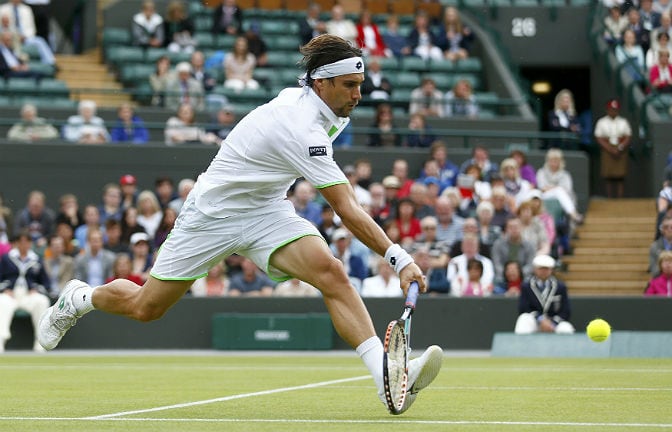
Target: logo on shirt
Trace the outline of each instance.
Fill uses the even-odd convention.
[[[326,146],[311,146],[313,147],[309,147],[309,154],[311,157],[316,156],[327,156],[327,150]]]

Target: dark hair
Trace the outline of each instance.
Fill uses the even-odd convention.
[[[348,58],[357,57],[362,57],[362,52],[359,48],[352,46],[349,42],[342,38],[334,35],[327,34],[323,34],[314,38],[300,48],[300,52],[303,56],[299,63],[300,67],[307,72],[306,85],[311,86],[313,81],[309,73],[319,67]]]
[[[477,268],[482,276],[483,272],[483,263],[479,260],[475,258],[469,258],[467,262],[467,270],[474,269],[472,268]]]

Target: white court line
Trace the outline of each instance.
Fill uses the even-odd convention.
[[[371,379],[371,375],[365,375],[356,377],[327,381],[320,382],[298,386],[280,388],[255,392],[234,395],[211,399],[164,406],[145,409],[121,412],[96,416],[86,417],[82,419],[90,419],[94,420],[103,419],[153,412],[190,407],[251,397],[268,395],[273,394],[328,386],[334,384],[339,384],[367,379]]]
[[[645,388],[635,387],[630,388],[624,387],[559,387],[537,386],[449,386],[431,385],[431,391],[442,390],[457,390],[496,391],[550,391],[554,392],[561,391],[581,392],[579,391],[598,392],[672,392],[672,388],[668,387],[659,387],[661,388],[649,387]],[[343,389],[366,388],[366,386],[332,386],[331,389]]]
[[[595,427],[602,428],[606,427],[623,428],[672,428],[672,423],[632,423],[592,422],[561,422],[539,421],[499,421],[473,420],[407,420],[397,417],[381,420],[318,419],[236,419],[228,418],[218,419],[196,418],[117,418],[110,418],[88,417],[84,418],[40,417],[0,417],[0,421],[74,421],[97,422],[104,421],[125,422],[196,423],[250,423],[309,424],[401,424],[434,425],[464,425],[509,426],[555,426],[572,428],[579,427]]]

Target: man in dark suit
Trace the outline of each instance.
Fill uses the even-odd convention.
[[[316,36],[326,33],[326,23],[320,19],[320,6],[316,3],[311,3],[309,6],[305,17],[299,20],[299,33],[301,40],[301,44],[304,45]]]
[[[7,31],[0,33],[0,75],[5,78],[22,77],[39,79],[40,74],[30,70],[29,66],[22,61],[14,52],[13,41],[13,36],[11,32]]]
[[[242,13],[235,0],[224,0],[221,5],[216,8],[214,13],[212,31],[214,35],[222,34],[237,35],[241,33],[242,27]]]

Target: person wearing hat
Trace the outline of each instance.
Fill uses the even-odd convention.
[[[144,232],[137,232],[131,235],[130,239],[131,253],[132,273],[140,276],[144,283],[148,279],[152,262],[150,238],[148,234]]]
[[[555,266],[555,261],[550,255],[537,255],[533,261],[534,275],[527,281],[523,283],[518,304],[519,315],[514,330],[516,334],[527,334],[539,332],[565,334],[575,333],[574,327],[569,321],[571,311],[567,288],[565,284],[553,275],[553,270]]]
[[[192,76],[192,65],[188,62],[184,61],[177,64],[175,68],[175,73],[166,83],[164,104],[166,108],[173,111],[177,111],[181,104],[188,104],[196,111],[202,111],[205,109],[203,84]]]
[[[599,119],[595,126],[594,135],[601,149],[601,177],[606,181],[606,190],[608,198],[622,198],[624,195],[624,183],[628,170],[628,149],[630,145],[632,132],[628,120],[619,115],[620,105],[618,99],[612,99],[607,102],[606,109],[606,115]]]
[[[122,205],[123,209],[130,207],[135,207],[137,203],[138,188],[137,187],[137,181],[136,177],[131,174],[125,174],[120,177],[119,181],[119,185],[121,189],[122,193]]]

